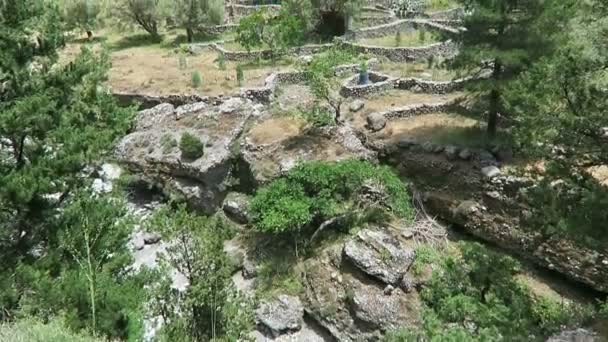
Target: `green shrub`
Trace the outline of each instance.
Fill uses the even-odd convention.
[[[251,208],[254,227],[259,231],[276,233],[299,230],[307,226],[315,219],[323,220],[355,210],[355,196],[364,184],[372,184],[384,190],[388,196],[387,210],[398,217],[410,219],[413,213],[410,203],[410,199],[406,186],[389,167],[377,166],[365,161],[351,160],[338,162],[310,162],[299,165],[288,173],[285,177],[275,180],[268,185],[260,189],[253,199]],[[376,214],[369,217],[378,217]]]
[[[242,86],[244,81],[244,74],[242,65],[238,64],[236,67],[236,78],[239,86]]]
[[[273,182],[269,185],[258,191],[251,204],[251,209],[254,216],[255,226],[259,231],[273,233],[279,233],[285,231],[298,229],[311,222],[313,217],[311,210],[312,204],[310,198],[306,196],[304,189],[296,184],[292,184],[285,179],[280,179]]]
[[[199,138],[189,133],[184,133],[181,137],[179,147],[183,158],[188,159],[192,159],[192,160],[200,158],[204,153],[204,146]]]
[[[225,57],[224,53],[219,52],[217,60],[219,70],[226,70],[226,64]]]
[[[529,341],[531,336],[535,336],[534,340],[544,340],[564,326],[578,326],[592,315],[587,308],[573,304],[558,303],[546,298],[538,298],[514,276],[520,271],[520,264],[511,257],[488,249],[477,243],[462,243],[460,256],[449,256],[439,263],[440,269],[434,271],[432,278],[423,291],[421,297],[427,309],[424,314],[422,327],[416,330],[414,335],[424,340],[439,341]],[[476,333],[473,337],[470,332],[461,328],[465,326],[476,326]],[[392,338],[385,341],[411,341],[407,339]]]
[[[402,38],[401,31],[397,31],[395,37],[395,46],[397,47],[401,46],[402,42]]]
[[[72,332],[58,319],[53,319],[49,322],[45,324],[35,319],[27,318],[10,324],[6,323],[0,325],[0,341],[21,342],[50,342],[54,341],[69,342],[101,342],[102,340]]]
[[[186,69],[188,66],[187,58],[185,54],[180,52],[178,60],[179,69],[182,70]]]
[[[309,110],[301,112],[300,115],[309,123],[316,127],[322,127],[329,126],[335,123],[333,115],[329,112],[318,106],[314,106]]]
[[[427,33],[425,29],[421,28],[420,28],[418,32],[418,37],[420,42],[422,43],[426,42],[427,37]]]
[[[202,79],[201,75],[199,71],[195,71],[192,73],[191,82],[192,80],[192,85],[194,88],[198,88],[200,87],[202,83]]]

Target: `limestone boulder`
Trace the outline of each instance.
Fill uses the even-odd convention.
[[[344,245],[344,255],[349,260],[364,273],[381,281],[388,284],[399,284],[415,259],[415,254],[414,250],[408,247],[394,236],[384,231],[380,230],[364,229]]]
[[[301,329],[303,323],[304,309],[299,298],[294,296],[280,295],[276,299],[264,302],[260,306],[255,312],[256,321],[258,325],[272,337],[277,337],[281,335],[297,331]]]

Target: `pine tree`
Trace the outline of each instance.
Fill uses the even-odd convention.
[[[533,0],[465,0],[464,4],[466,9],[470,14],[463,19],[465,29],[457,39],[461,45],[459,54],[454,62],[454,67],[474,69],[483,64],[488,65],[491,69],[491,79],[483,84],[481,89],[488,97],[489,109],[487,127],[489,136],[493,137],[496,133],[499,114],[504,113],[503,98],[504,88],[519,74],[526,69],[541,57],[550,53],[552,47],[551,30],[543,30],[546,18],[547,9],[551,7],[551,1]],[[554,22],[553,30],[559,28],[559,22]]]
[[[112,96],[101,84],[105,80],[109,62],[107,56],[98,56],[86,50],[71,63],[59,65],[57,51],[65,43],[58,9],[47,1],[39,0],[6,0],[0,3],[0,251],[0,259],[11,257],[25,257],[33,246],[49,239],[52,229],[52,223],[61,206],[74,190],[82,187],[87,181],[85,170],[96,162],[118,136],[126,131],[130,122],[131,110],[118,107]]]

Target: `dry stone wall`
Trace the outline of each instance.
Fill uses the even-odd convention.
[[[273,54],[273,50],[263,50],[241,51],[233,51],[227,50],[219,44],[214,43],[207,45],[222,54],[223,54],[226,60],[231,61],[246,61],[260,58],[269,59]],[[321,52],[331,47],[333,44],[316,44],[312,45],[306,45],[301,47],[289,49],[285,54],[300,56],[309,55]],[[276,58],[277,52],[274,52]],[[192,51],[201,51],[199,50],[191,50]]]
[[[434,44],[422,47],[394,47],[396,48],[375,46],[359,44],[348,41],[342,41],[341,44],[348,47],[357,53],[362,53],[382,57],[394,62],[408,62],[426,60],[431,56],[435,57],[439,57],[447,59],[454,57],[458,51],[458,47],[456,43],[450,40],[448,41]]]
[[[363,85],[358,84],[359,75],[355,75],[347,80],[343,85],[340,94],[345,97],[365,97],[374,94],[381,93],[394,88],[395,84],[398,80],[389,76],[373,72],[368,72],[370,83]]]

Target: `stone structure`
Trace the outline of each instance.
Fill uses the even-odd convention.
[[[258,59],[256,58],[270,59],[274,52],[276,58],[277,53],[269,49],[265,50],[239,51],[233,51],[227,50],[220,44],[215,43],[213,44],[209,44],[209,47],[223,54],[226,60],[231,61],[244,61]],[[321,52],[331,47],[333,44],[311,44],[295,48],[288,49],[285,54],[300,56],[306,55],[310,55]]]
[[[456,55],[458,50],[457,44],[450,40],[421,47],[386,47],[366,45],[342,40],[341,44],[348,47],[357,53],[363,53],[386,58],[391,61],[396,62],[403,62],[422,61],[427,59],[432,56],[436,58],[439,57],[449,59]]]
[[[394,35],[398,32],[410,31],[421,28],[431,31],[435,31],[446,34],[451,34],[455,35],[459,33],[459,30],[435,22],[431,20],[423,19],[402,19],[391,23],[377,26],[364,28],[348,32],[343,38],[350,41],[368,38],[375,38],[390,35]]]
[[[365,97],[374,94],[381,93],[394,88],[397,79],[390,77],[390,76],[374,72],[368,72],[369,76],[369,83],[362,85],[358,84],[359,79],[359,75],[355,75],[345,81],[340,92],[343,97]]]

